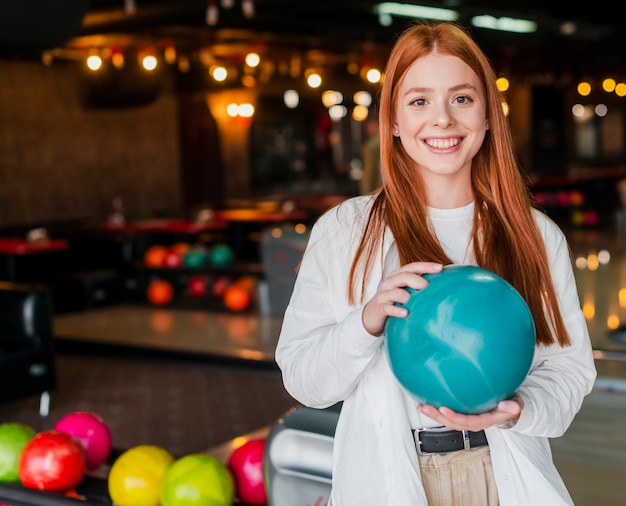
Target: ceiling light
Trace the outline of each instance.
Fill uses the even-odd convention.
[[[95,71],[99,70],[102,66],[102,60],[100,56],[96,55],[90,55],[89,57],[88,55],[86,62],[87,66],[90,70]]]
[[[436,20],[455,21],[459,19],[459,13],[453,10],[440,8],[394,2],[383,2],[374,6],[374,12],[378,14],[380,24],[384,26],[390,26],[393,21],[392,16],[397,16],[413,18],[432,19]]]
[[[617,83],[614,79],[610,78],[605,78],[602,83],[602,87],[604,91],[609,92],[609,93],[614,91]]]
[[[256,53],[250,52],[252,53],[248,53],[245,57],[245,63],[250,67],[255,67],[259,65],[260,61],[260,56]]]
[[[299,93],[295,90],[288,90],[284,92],[283,99],[285,104],[288,108],[293,109],[297,107],[299,103]]]
[[[378,69],[372,68],[367,71],[366,75],[368,82],[373,83],[373,84],[378,83],[381,79],[382,76],[380,71]]]
[[[359,91],[354,94],[353,99],[354,103],[367,107],[371,105],[372,101],[372,97],[370,93],[366,91]]]
[[[490,15],[480,15],[472,18],[471,23],[478,28],[483,28],[518,33],[534,33],[537,29],[537,23],[533,21],[522,19],[506,17],[497,18]]]

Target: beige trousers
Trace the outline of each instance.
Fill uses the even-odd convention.
[[[419,464],[429,506],[499,506],[499,501],[492,466],[489,446],[485,446],[443,454],[423,455],[418,455]]]

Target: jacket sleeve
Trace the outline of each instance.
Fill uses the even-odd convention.
[[[591,392],[596,376],[596,372],[592,348],[586,321],[583,315],[573,272],[569,248],[561,231],[550,221],[544,218],[540,223],[549,257],[553,279],[565,325],[571,340],[571,345],[562,347],[557,344],[537,347],[530,373],[518,391],[525,402],[521,417],[512,430],[526,435],[542,437],[560,437],[567,429],[580,409],[585,396]]]
[[[362,325],[362,306],[348,306],[346,296],[348,275],[354,250],[355,223],[341,218],[341,207],[323,215],[313,227],[300,267],[290,301],[285,313],[275,355],[276,361],[282,371],[284,387],[299,402],[310,407],[323,408],[344,400],[357,384],[361,376],[381,350],[382,338],[370,335]]]

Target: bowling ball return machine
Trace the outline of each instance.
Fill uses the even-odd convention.
[[[332,454],[335,431],[341,407],[341,402],[326,409],[316,409],[305,407],[295,408],[273,424],[266,438],[264,461],[264,473],[268,502],[268,506],[327,506],[331,488],[332,466]]]

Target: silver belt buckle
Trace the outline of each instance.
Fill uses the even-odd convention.
[[[421,446],[422,443],[419,436],[420,432],[445,432],[451,430],[447,427],[443,426],[435,426],[437,427],[420,428],[413,431],[416,450],[419,455],[434,455],[434,452],[426,452],[422,451]],[[467,439],[467,445],[469,445],[469,439]],[[466,436],[464,433],[464,439]]]
[[[464,446],[464,450],[468,450],[471,449],[471,444],[469,436],[469,431],[465,430],[460,431],[462,432]]]

